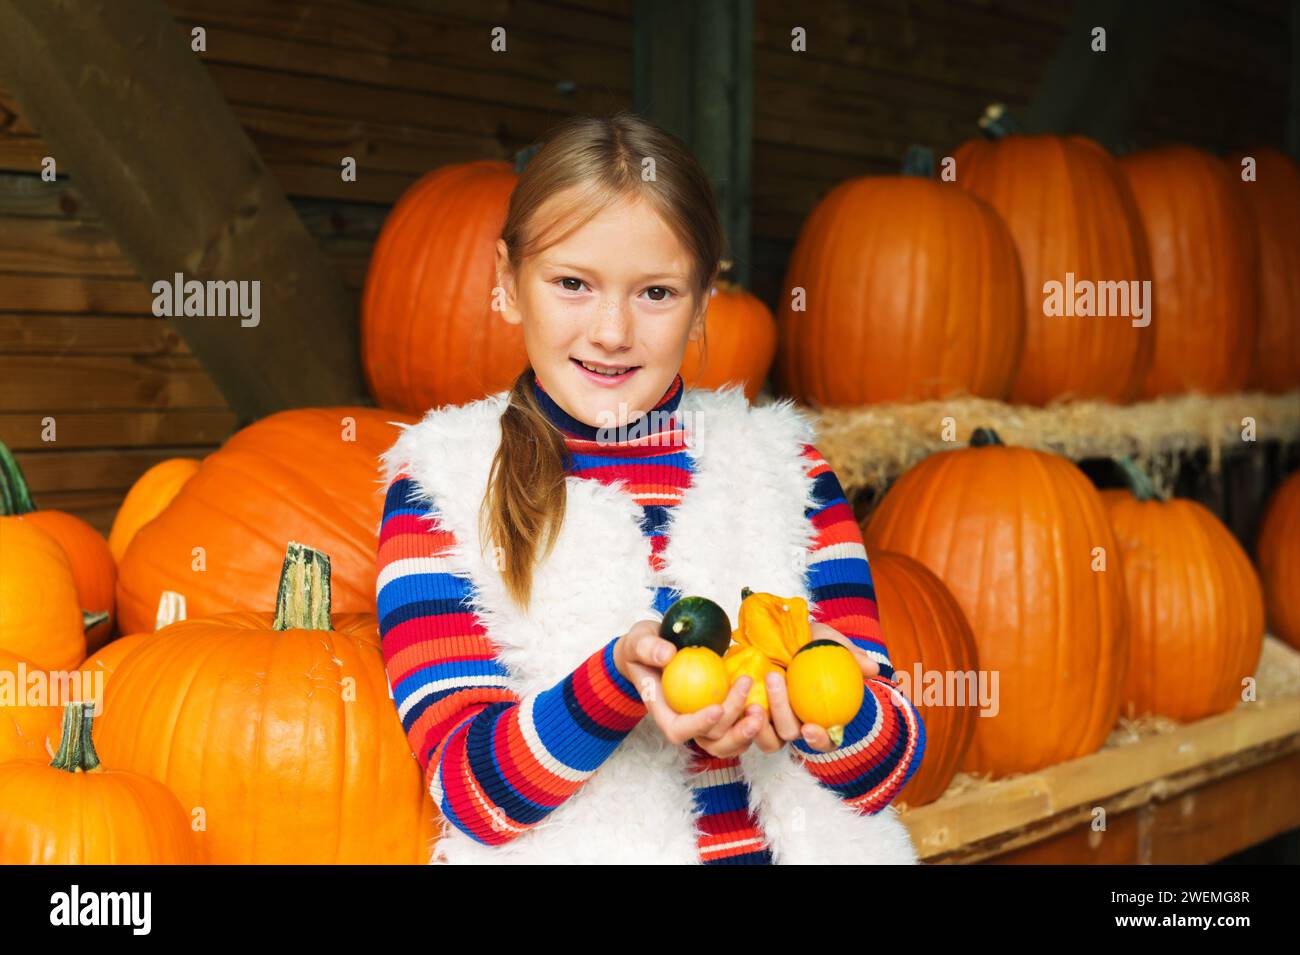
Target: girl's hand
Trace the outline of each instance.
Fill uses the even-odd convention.
[[[801,724],[790,705],[785,679],[781,672],[768,673],[766,685],[771,716],[759,735],[759,746],[770,753],[769,744],[778,749],[789,741],[802,737],[807,745],[818,752],[828,752],[836,748],[824,727],[813,723]],[[842,643],[854,656],[862,671],[864,680],[879,675],[880,669],[878,663],[854,644],[851,640],[828,625],[811,621],[811,640],[827,639]]]
[[[613,654],[617,668],[636,688],[664,736],[674,744],[681,745],[694,738],[700,747],[718,757],[734,756],[747,749],[754,736],[767,721],[761,707],[755,705],[745,714],[744,701],[752,681],[747,677],[737,681],[723,702],[688,714],[677,714],[663,699],[662,670],[676,653],[676,646],[659,636],[659,621],[638,621],[616,644]]]

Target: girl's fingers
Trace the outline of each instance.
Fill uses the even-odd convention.
[[[809,723],[802,726],[803,741],[811,748],[819,752],[828,752],[835,748],[825,728],[818,725]]]
[[[766,689],[774,734],[782,741],[786,741],[798,738],[800,731],[800,722],[789,704],[788,692],[783,675],[775,671],[766,675]]]
[[[745,708],[745,699],[749,691],[752,680],[747,676],[742,676],[731,687],[722,704],[723,709],[721,717],[715,721],[704,731],[702,735],[711,740],[721,739],[725,734],[741,716]],[[697,737],[701,734],[692,734]]]
[[[637,662],[662,669],[669,662],[676,651],[676,647],[669,641],[655,634],[645,632],[634,642],[633,655]]]

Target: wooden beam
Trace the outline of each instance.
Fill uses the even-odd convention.
[[[750,283],[750,180],[752,137],[752,74],[753,10],[751,0],[720,0],[702,4],[689,0],[635,0],[633,21],[634,43],[634,110],[680,137],[698,157],[713,183],[732,261],[731,278],[746,286]]]
[[[352,301],[221,96],[202,63],[160,0],[135,0],[128,4],[84,4],[30,0],[0,0],[0,78],[17,97],[25,117],[50,146],[60,173],[71,174],[148,288],[180,272],[185,280],[259,282],[260,313],[257,325],[243,325],[239,316],[171,318],[243,424],[286,407],[369,403],[359,357],[359,323]]]

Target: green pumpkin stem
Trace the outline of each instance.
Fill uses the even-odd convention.
[[[979,447],[995,445],[1003,446],[1004,444],[996,432],[992,428],[979,427],[974,430],[971,436],[969,443],[971,447]]]
[[[59,748],[49,766],[72,773],[95,771],[101,766],[92,741],[93,715],[96,704],[92,702],[73,702],[66,705],[64,710]]]
[[[742,598],[742,602],[754,593],[746,586],[742,588],[741,594]]]
[[[108,620],[110,615],[107,611],[93,612],[83,610],[83,632],[87,632],[102,623]]]
[[[926,178],[933,178],[935,171],[934,153],[930,148],[918,145],[912,145],[908,147],[902,165],[902,175]]]
[[[279,581],[273,629],[279,631],[290,629],[331,630],[330,560],[327,554],[296,542],[289,542]]]
[[[516,174],[521,174],[528,163],[540,148],[540,142],[536,142],[522,148],[516,152],[514,162],[514,170]]]
[[[978,122],[980,128],[986,138],[995,141],[1001,140],[1009,135],[1021,132],[1020,126],[1011,115],[1004,103],[993,103],[988,106]]]
[[[1130,490],[1139,501],[1161,500],[1165,499],[1157,491],[1149,476],[1141,469],[1131,457],[1126,456],[1116,459],[1116,463],[1122,471],[1127,485]]]
[[[37,509],[31,498],[30,493],[17,461],[4,443],[0,441],[0,496],[3,508],[0,513],[5,516],[14,516],[33,512]]]

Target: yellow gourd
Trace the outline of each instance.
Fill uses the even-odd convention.
[[[723,658],[730,686],[743,676],[749,676],[753,682],[745,701],[745,707],[757,702],[766,712],[770,712],[765,680],[767,674],[781,669],[756,648],[737,643],[730,648]]]
[[[841,745],[846,724],[854,718],[861,708],[865,692],[865,685],[862,670],[854,656],[845,646],[834,640],[816,640],[807,644],[795,654],[785,674],[791,708],[801,721],[824,726],[835,746]]]
[[[722,658],[713,650],[703,646],[689,646],[678,650],[663,669],[661,679],[665,701],[677,714],[693,713],[714,704],[722,703],[730,688],[727,670]]]

